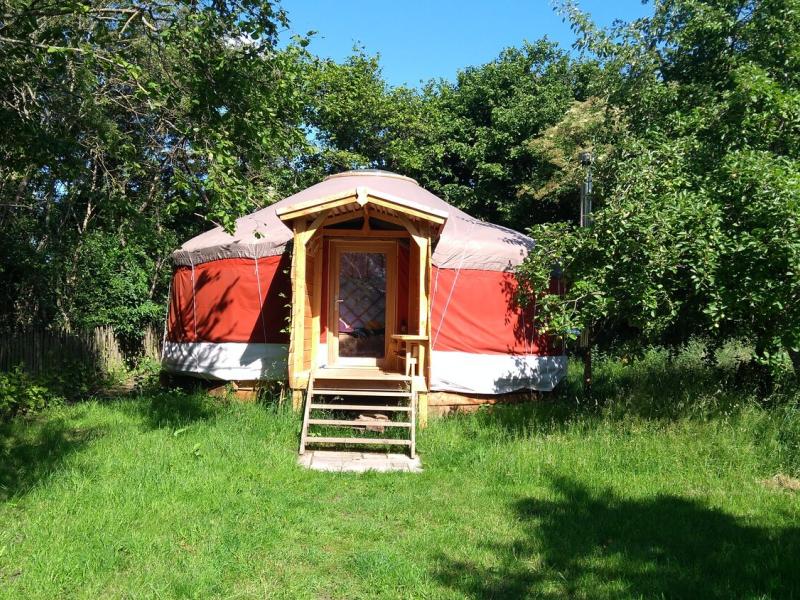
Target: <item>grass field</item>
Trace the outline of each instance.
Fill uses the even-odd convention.
[[[575,376],[551,401],[435,421],[419,437],[424,474],[330,474],[305,471],[295,466],[299,418],[266,405],[242,405],[172,392],[53,408],[0,428],[0,598],[113,597],[261,598],[658,597],[800,597],[800,493],[768,481],[778,473],[797,476],[800,432],[797,397],[785,396],[777,407],[756,406],[743,391],[731,392],[696,364],[657,355],[624,365],[619,360],[599,362],[597,387],[603,406],[574,401]]]

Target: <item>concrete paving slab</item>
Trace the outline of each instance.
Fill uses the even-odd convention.
[[[396,454],[361,452],[352,452],[317,450],[308,450],[298,457],[298,465],[314,470],[332,472],[356,472],[361,473],[369,471],[384,472],[422,472],[422,465],[419,457],[412,459],[402,454]]]

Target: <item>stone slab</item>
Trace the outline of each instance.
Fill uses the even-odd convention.
[[[298,457],[298,464],[308,469],[330,472],[348,472],[363,473],[368,471],[383,472],[422,472],[422,465],[419,457],[412,459],[403,454],[388,453],[353,452],[314,450],[308,450]]]

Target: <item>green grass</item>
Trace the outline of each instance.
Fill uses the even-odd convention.
[[[723,379],[657,353],[623,366],[611,359],[598,363],[599,406],[575,399],[576,373],[553,401],[434,421],[419,437],[424,474],[330,474],[305,471],[295,465],[299,420],[294,414],[262,405],[223,404],[200,395],[154,393],[136,398],[55,407],[0,428],[0,597],[384,598],[537,597],[800,597],[800,493],[763,484],[778,472],[797,476],[800,430],[796,396],[784,391],[780,405],[764,408],[742,391],[728,392]]]

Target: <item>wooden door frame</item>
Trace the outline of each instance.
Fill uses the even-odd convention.
[[[327,336],[328,362],[329,366],[368,367],[384,367],[391,363],[390,350],[391,335],[395,332],[398,265],[398,250],[396,241],[378,240],[343,240],[331,239],[329,249],[328,272],[328,301]],[[370,360],[352,360],[343,364],[339,355],[338,322],[338,305],[340,262],[342,252],[370,252],[386,254],[386,279],[385,338],[384,355],[382,359]]]

